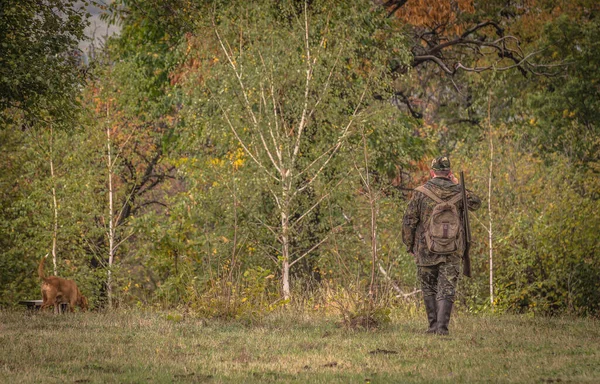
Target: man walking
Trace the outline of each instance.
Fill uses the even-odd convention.
[[[452,173],[449,157],[443,156],[432,160],[430,173],[431,179],[416,189],[404,215],[402,237],[409,253],[415,257],[429,324],[428,333],[447,335],[449,322],[455,296],[455,292],[460,270],[460,262],[464,249],[464,233],[460,213],[464,206],[459,182]],[[473,192],[467,191],[467,206],[470,211],[480,208],[481,201]]]

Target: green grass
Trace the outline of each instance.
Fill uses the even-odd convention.
[[[275,314],[257,324],[209,321],[165,313],[145,313],[122,311],[114,313],[79,313],[63,315],[0,311],[0,383],[202,383],[240,382],[249,383],[282,382],[318,383],[503,382],[538,383],[563,382],[600,382],[600,322],[589,319],[561,318],[536,318],[509,315],[493,316],[459,314],[453,318],[450,338],[423,334],[425,314],[401,315],[401,309],[395,309],[392,323],[376,331],[354,331],[338,326],[335,318],[322,315]],[[369,353],[378,349],[396,353]]]

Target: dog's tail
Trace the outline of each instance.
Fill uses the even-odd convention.
[[[44,273],[44,263],[45,259],[48,255],[47,253],[45,256],[41,258],[38,268],[38,274],[41,279],[45,281],[46,279],[46,277]]]

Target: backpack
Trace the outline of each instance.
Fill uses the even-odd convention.
[[[460,192],[447,201],[444,201],[429,190],[421,186],[415,189],[434,200],[437,204],[434,208],[428,221],[425,225],[425,236],[428,249],[431,253],[440,254],[462,254],[464,247],[462,232],[463,232],[461,217],[455,204],[463,198]]]

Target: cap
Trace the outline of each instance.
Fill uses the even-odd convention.
[[[450,170],[451,166],[451,164],[448,156],[442,156],[437,158],[436,158],[432,161],[431,165],[431,169],[438,171],[446,171]]]

